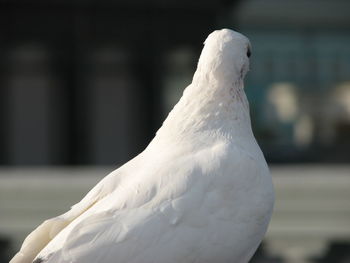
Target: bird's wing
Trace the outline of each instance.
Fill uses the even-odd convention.
[[[176,224],[178,211],[174,211],[171,196],[177,196],[192,188],[194,174],[199,175],[201,171],[197,170],[189,157],[185,162],[166,158],[168,162],[159,161],[164,165],[159,165],[157,158],[153,158],[138,171],[133,170],[135,176],[121,182],[116,190],[101,200],[75,220],[60,233],[36,257],[37,262],[63,263],[70,262],[113,262],[117,255],[120,262],[142,262],[143,252],[147,252],[147,246],[152,245],[152,247],[159,242],[158,238],[171,239],[175,229],[169,229],[169,225]],[[159,205],[164,206],[164,210],[159,209]],[[196,198],[196,202],[201,202],[200,198]],[[148,258],[156,255],[148,255]],[[181,250],[179,243],[177,247]],[[160,159],[164,160],[162,155]]]
[[[53,263],[84,262],[126,262],[130,263],[139,262],[167,262],[173,258],[172,262],[194,262],[197,253],[212,257],[201,249],[217,244],[216,236],[225,236],[232,246],[235,246],[235,237],[225,230],[231,228],[236,223],[243,227],[241,221],[234,222],[237,203],[230,200],[237,200],[248,186],[243,177],[248,177],[257,183],[256,177],[265,170],[252,158],[237,148],[232,149],[230,155],[218,147],[212,147],[190,155],[177,158],[170,158],[163,155],[157,156],[156,161],[148,159],[148,166],[144,165],[141,170],[133,171],[138,174],[126,185],[124,180],[114,192],[107,196],[62,231],[37,257],[38,262]],[[232,181],[226,180],[230,174],[238,178]],[[225,225],[217,229],[217,222]],[[251,213],[249,209],[245,209],[247,214]],[[137,185],[143,186],[137,189]],[[228,245],[222,244],[223,248]]]
[[[20,250],[9,263],[31,263],[36,256],[59,232],[70,224],[74,220],[110,193],[115,189],[121,179],[124,166],[130,165],[137,158],[135,158],[128,163],[114,171],[104,178],[91,190],[87,194],[80,202],[71,207],[71,209],[65,213],[56,217],[46,220],[27,236],[22,245]]]
[[[113,262],[115,255],[122,252],[118,259],[123,258],[129,259],[127,255],[136,249],[138,253],[141,247],[132,243],[143,243],[148,240],[163,236],[160,232],[168,231],[169,223],[166,216],[159,214],[158,205],[167,199],[171,207],[171,196],[175,196],[191,188],[194,173],[196,173],[192,158],[180,156],[174,159],[172,152],[169,157],[166,153],[156,155],[157,150],[148,150],[146,155],[139,159],[135,165],[125,167],[121,172],[123,175],[117,187],[110,187],[109,183],[103,183],[103,187],[109,187],[112,191],[101,199],[100,187],[96,186],[89,194],[88,202],[82,202],[73,207],[80,211],[80,215],[71,211],[71,219],[76,218],[59,233],[38,253],[34,256],[35,262]],[[46,242],[50,239],[46,236],[50,229],[45,229]],[[136,237],[138,241],[131,241],[129,236]],[[125,248],[125,243],[132,247]],[[111,183],[116,184],[112,178]],[[29,244],[33,242],[25,240]],[[116,243],[118,249],[114,248]],[[126,238],[127,242],[122,241]],[[140,256],[143,254],[135,253]]]

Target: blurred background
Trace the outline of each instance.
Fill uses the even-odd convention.
[[[205,38],[211,31],[225,27],[237,30],[248,36],[252,44],[251,70],[248,74],[245,89],[250,103],[253,126],[257,139],[270,165],[276,188],[276,208],[266,238],[252,262],[258,263],[277,262],[300,263],[319,262],[350,263],[350,0],[204,0],[200,1],[164,0],[133,1],[119,0],[50,0],[0,0],[0,235],[0,262],[7,262],[30,231],[43,220],[64,212],[105,175],[143,150],[190,82]]]

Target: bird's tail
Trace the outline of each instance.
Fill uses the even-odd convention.
[[[38,254],[57,234],[64,228],[69,224],[69,221],[64,219],[61,217],[56,217],[45,221],[32,232],[27,236],[22,245],[20,250],[12,259],[9,263],[32,263],[34,259]]]
[[[96,185],[80,202],[76,204],[68,211],[66,213],[54,218],[45,221],[31,233],[27,237],[24,241],[20,250],[12,259],[9,263],[32,263],[35,258],[46,245],[62,230],[75,219],[93,206],[101,199],[115,189],[115,186],[118,182],[115,177],[119,173],[113,172],[107,176]]]

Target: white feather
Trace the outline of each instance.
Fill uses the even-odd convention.
[[[24,242],[20,252],[12,259],[11,263],[45,262],[56,263],[80,262],[89,263],[102,262],[135,263],[151,263],[228,262],[243,263],[248,262],[265,234],[272,211],[274,196],[271,179],[267,165],[253,135],[251,128],[248,103],[243,88],[243,79],[249,67],[249,60],[246,54],[250,44],[247,38],[236,32],[226,29],[211,33],[206,41],[192,82],[186,89],[181,99],[171,112],[148,147],[139,155],[109,175],[90,191],[85,198],[65,214],[45,222],[30,234]]]

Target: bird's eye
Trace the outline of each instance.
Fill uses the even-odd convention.
[[[248,46],[247,53],[247,54],[248,59],[251,55],[251,52],[249,47]]]

